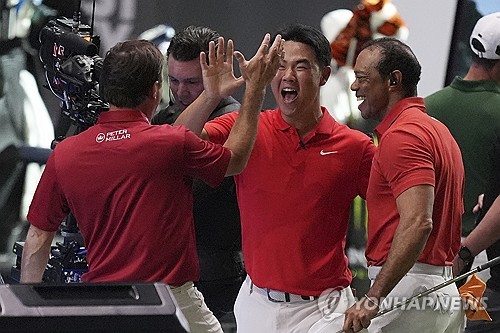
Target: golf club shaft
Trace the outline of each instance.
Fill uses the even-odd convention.
[[[496,265],[500,263],[500,256],[478,266],[471,270],[454,278],[453,278],[433,287],[413,296],[402,302],[398,303],[393,306],[383,310],[379,311],[374,318],[376,318],[388,313],[394,310],[402,307],[418,299],[447,286],[451,284],[466,278],[473,274],[479,272]],[[335,333],[342,333],[345,331],[341,330]]]

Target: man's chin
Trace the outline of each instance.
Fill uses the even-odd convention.
[[[370,111],[359,106],[358,105],[358,109],[362,118],[366,120],[369,120],[371,118],[370,115]]]

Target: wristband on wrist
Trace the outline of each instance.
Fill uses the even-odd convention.
[[[474,257],[471,252],[466,246],[462,246],[459,251],[458,253],[458,257],[466,263],[464,264],[468,264],[473,261]]]

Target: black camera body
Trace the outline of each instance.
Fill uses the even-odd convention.
[[[98,55],[100,42],[98,36],[93,36],[91,27],[80,23],[78,18],[68,19],[63,17],[49,21],[47,25],[42,28],[39,38],[41,44],[39,53],[40,59],[44,66],[46,73],[47,86],[61,102],[61,109],[62,115],[68,117],[74,125],[81,127],[81,131],[95,124],[100,112],[108,109],[108,105],[101,100],[98,94],[99,77],[103,61]]]
[[[42,29],[39,36],[40,44],[39,57],[44,66],[47,84],[47,88],[61,101],[61,117],[56,128],[56,137],[52,144],[52,148],[67,136],[72,125],[77,130],[72,134],[77,134],[94,125],[97,121],[100,112],[108,110],[109,106],[99,97],[98,88],[100,72],[102,68],[103,60],[99,56],[99,36],[93,36],[91,27],[80,23],[80,13],[76,12],[73,19],[59,18],[49,21]],[[48,263],[43,276],[43,282],[67,283],[80,282],[82,274],[88,271],[85,246],[74,217],[70,212],[61,226],[61,234],[64,242],[57,242],[56,246],[52,246]],[[23,244],[17,242],[13,250],[17,255],[16,265],[11,269],[12,279],[20,281],[21,263]]]

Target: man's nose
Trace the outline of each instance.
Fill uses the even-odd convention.
[[[358,89],[357,80],[356,78],[350,86],[350,88],[352,91],[356,91]]]
[[[295,80],[295,72],[292,67],[288,67],[284,70],[282,79],[288,81]]]
[[[185,96],[189,94],[189,90],[187,86],[187,85],[181,82],[178,86],[177,93],[180,96]]]

